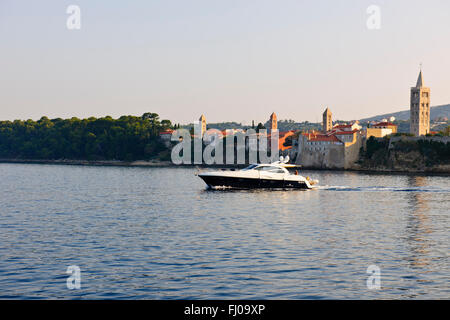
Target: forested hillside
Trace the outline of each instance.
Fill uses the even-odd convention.
[[[378,138],[370,137],[367,141],[366,148],[361,148],[359,164],[361,168],[374,170],[379,169],[401,171],[405,172],[412,171],[424,171],[449,172],[450,166],[450,144],[447,137],[425,137],[421,139],[406,136],[397,135],[393,137]]]
[[[30,120],[0,121],[0,159],[43,159],[110,160],[145,160],[155,158],[168,158],[170,154],[164,145],[159,141],[159,132],[172,127],[170,120],[160,120],[158,114],[152,113],[145,113],[142,117],[130,116],[123,116],[118,119],[114,119],[110,117],[81,119],[76,118],[66,119],[50,119],[43,117],[37,121]]]

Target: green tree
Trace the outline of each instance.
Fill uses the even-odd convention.
[[[148,159],[154,157],[167,148],[160,142],[159,133],[171,127],[171,122],[167,120],[159,121],[159,116],[155,113],[149,113],[142,117],[128,116],[123,116],[118,119],[114,119],[109,116],[102,118],[91,117],[87,119],[70,118],[65,120],[60,118],[50,120],[46,116],[36,121],[30,120],[0,121],[0,158],[41,159],[83,159],[126,160]]]

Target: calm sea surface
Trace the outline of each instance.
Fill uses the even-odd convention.
[[[113,299],[332,299],[409,299],[450,298],[450,218],[450,177],[434,176],[382,175],[326,171],[304,171],[303,174],[320,180],[320,189],[304,191],[208,191],[203,181],[194,175],[197,170],[189,168],[90,167],[54,165],[0,164],[0,298]],[[77,265],[81,270],[81,289],[67,289],[67,266]],[[369,290],[366,283],[369,276],[366,269],[371,265],[379,266],[381,273],[381,290]]]

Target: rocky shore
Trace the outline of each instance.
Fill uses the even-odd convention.
[[[56,160],[36,160],[14,159],[0,159],[0,163],[13,163],[36,164],[48,164],[71,165],[99,166],[131,166],[154,167],[168,167],[174,165],[169,161],[131,161],[105,160],[70,160],[66,159]]]
[[[347,170],[350,171],[374,172],[387,173],[401,173],[424,174],[439,174],[450,175],[450,165],[439,165],[428,167],[416,168],[397,166],[389,167],[381,166],[367,167],[356,165],[351,168]]]
[[[133,161],[103,160],[69,160],[65,159],[57,160],[42,160],[8,159],[0,159],[0,163],[12,163],[35,164],[75,165],[88,166],[108,166],[143,167],[204,167],[227,168],[242,168],[247,165],[195,165],[175,165],[169,161],[163,161],[155,160],[147,161],[143,160]],[[387,166],[364,166],[357,164],[348,169],[334,168],[302,167],[303,170],[319,170],[342,171],[347,171],[373,173],[396,173],[429,174],[439,174],[450,175],[450,165],[438,165],[430,167],[414,168],[403,166],[385,167]]]

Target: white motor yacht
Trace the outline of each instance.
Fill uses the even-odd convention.
[[[253,164],[241,170],[224,170],[208,172],[202,172],[197,175],[210,187],[226,187],[243,189],[264,188],[281,188],[304,189],[312,189],[318,182],[318,181],[299,175],[297,170],[295,173],[291,173],[286,168],[296,168],[297,166],[283,162],[283,158],[281,157],[280,161],[269,164]]]

